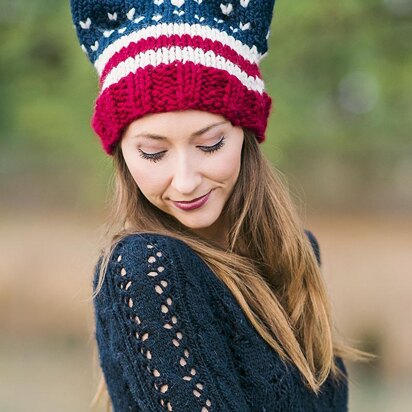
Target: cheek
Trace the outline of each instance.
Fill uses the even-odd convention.
[[[142,159],[143,161],[138,160],[132,163],[127,163],[130,172],[134,180],[142,192],[146,197],[151,197],[160,195],[164,189],[167,184],[167,175],[165,170],[156,163],[154,168],[153,165],[147,165],[148,161]]]
[[[240,170],[241,154],[240,156],[240,151],[227,151],[224,155],[217,157],[212,166],[209,167],[210,175],[214,177],[215,180],[220,181],[236,181]]]

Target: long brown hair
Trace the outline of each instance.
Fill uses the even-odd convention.
[[[151,204],[141,192],[130,174],[118,143],[113,157],[115,176],[115,187],[104,237],[106,242],[102,249],[103,260],[100,269],[98,284],[92,298],[97,295],[102,285],[110,256],[117,242],[130,233],[158,233],[174,237],[186,242],[227,286],[258,333],[286,361],[291,362],[298,368],[306,385],[316,394],[329,375],[339,380],[344,376],[335,363],[335,356],[356,360],[367,359],[369,355],[338,342],[332,323],[330,307],[320,267],[289,194],[282,174],[272,166],[264,156],[253,133],[245,128],[239,177],[223,211],[230,228],[228,235],[229,245],[226,250],[210,241],[199,237],[172,217]],[[94,402],[106,390],[103,375]]]

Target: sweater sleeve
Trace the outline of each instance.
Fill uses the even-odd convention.
[[[117,244],[111,256],[102,289],[95,299],[96,337],[101,365],[115,412],[133,411],[222,412],[232,411],[241,412],[250,410],[243,393],[226,340],[219,332],[219,324],[212,311],[213,300],[205,285],[208,267],[192,249],[182,242],[167,236],[148,234],[127,236]]]
[[[305,232],[310,242],[314,252],[319,266],[321,266],[321,260],[320,249],[319,244],[314,234],[310,231],[305,229]]]

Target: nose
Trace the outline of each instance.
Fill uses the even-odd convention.
[[[175,200],[190,200],[192,195],[197,195],[196,190],[200,185],[202,178],[199,168],[198,162],[194,161],[194,159],[190,159],[188,155],[182,152],[177,158],[173,168],[171,185],[175,194]],[[176,199],[176,195],[180,195],[184,199],[178,198]]]

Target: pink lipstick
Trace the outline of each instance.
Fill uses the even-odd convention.
[[[196,209],[200,207],[206,203],[211,194],[212,190],[205,195],[199,198],[197,198],[191,201],[183,201],[177,202],[179,201],[173,201],[174,204],[181,209],[185,210],[189,210]]]

